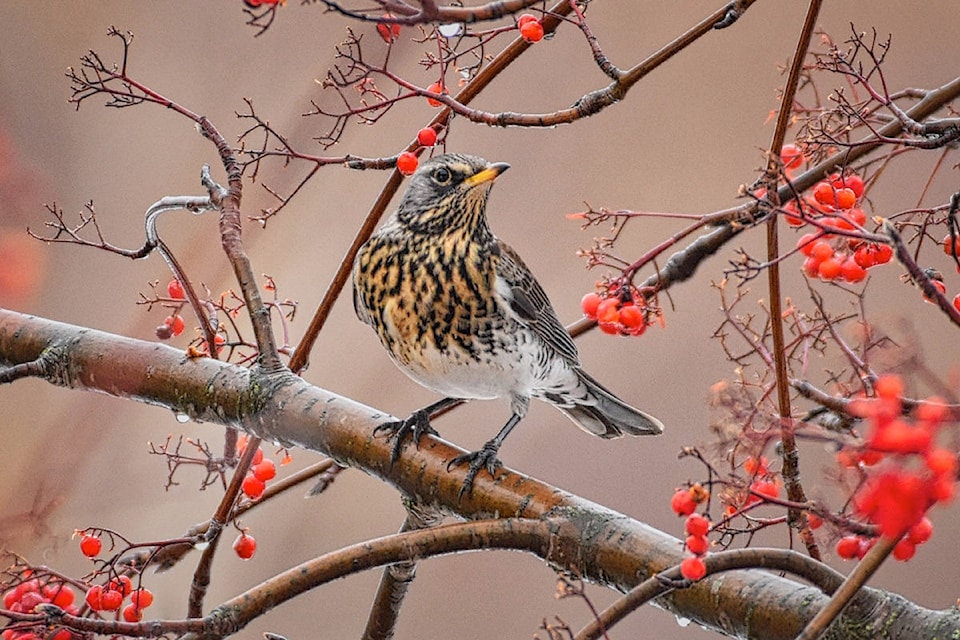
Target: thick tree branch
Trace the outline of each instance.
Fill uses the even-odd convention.
[[[373,436],[374,427],[394,417],[311,385],[287,371],[268,372],[259,368],[245,369],[207,358],[193,359],[166,345],[127,338],[0,309],[0,367],[38,361],[44,363],[39,377],[59,386],[100,392],[161,406],[203,421],[241,428],[264,438],[326,453],[338,461],[388,482],[412,500],[466,518],[506,517],[547,518],[558,524],[547,560],[555,567],[623,592],[680,562],[683,556],[680,541],[625,516],[505,468],[493,479],[482,473],[471,495],[457,499],[465,470],[446,471],[447,462],[463,451],[438,438],[423,437],[419,449],[407,446],[400,460],[390,465],[391,442]],[[657,603],[671,611],[726,634],[784,640],[793,639],[828,600],[819,590],[757,570],[731,572],[661,596]],[[933,637],[939,629],[960,627],[960,611],[929,611],[893,594],[870,590],[870,610],[851,605],[831,628],[844,629],[843,638],[872,638],[879,624],[892,637]]]

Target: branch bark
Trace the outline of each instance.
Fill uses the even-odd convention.
[[[505,468],[493,479],[482,473],[470,495],[458,500],[464,469],[445,470],[447,462],[463,451],[436,437],[424,437],[419,448],[406,446],[400,460],[390,466],[390,442],[373,436],[374,427],[394,417],[312,385],[285,370],[245,369],[207,358],[190,359],[181,351],[161,344],[132,339],[0,309],[0,380],[4,369],[31,363],[36,376],[58,386],[98,392],[160,406],[204,421],[240,428],[268,440],[319,451],[393,485],[409,499],[466,519],[505,517],[550,519],[553,533],[550,546],[530,550],[558,570],[568,571],[620,591],[627,591],[644,580],[679,563],[683,556],[680,541],[626,516]],[[829,599],[820,590],[757,569],[733,571],[660,596],[656,603],[672,612],[727,635],[775,640],[795,638]],[[960,611],[930,611],[889,592],[867,589],[827,631],[826,638],[872,638],[876,637],[929,638],[960,628]]]

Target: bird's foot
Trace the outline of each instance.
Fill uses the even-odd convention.
[[[391,450],[390,461],[391,466],[399,458],[404,439],[412,433],[413,442],[418,446],[420,438],[426,434],[438,435],[430,423],[430,408],[416,410],[405,420],[387,422],[377,426],[374,430],[375,437],[386,432],[388,438],[393,438],[393,445]]]
[[[495,439],[486,443],[480,450],[456,456],[447,464],[447,470],[465,463],[469,464],[467,473],[458,495],[458,500],[471,493],[476,475],[482,469],[486,469],[491,476],[495,478],[497,470],[503,465],[497,456],[500,443]]]

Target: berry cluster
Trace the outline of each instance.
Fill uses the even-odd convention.
[[[22,574],[23,581],[3,594],[3,608],[13,612],[32,613],[38,605],[47,604],[55,605],[70,615],[79,615],[79,607],[74,603],[76,595],[72,587],[56,579],[44,580],[33,577],[32,571],[28,570]],[[71,640],[78,637],[66,628],[50,629],[44,626],[39,628],[5,629],[0,636],[4,640],[39,640],[45,638],[52,640]]]
[[[521,36],[525,41],[532,44],[541,40],[544,36],[544,29],[541,22],[534,16],[530,14],[522,14],[517,21],[517,26]]]
[[[400,25],[396,23],[384,22],[379,22],[376,26],[377,31],[381,38],[388,44],[392,43],[399,37],[401,29]],[[385,20],[393,20],[397,17],[390,13],[386,13],[381,17]]]
[[[860,282],[866,278],[867,269],[889,262],[893,256],[893,249],[887,245],[868,243],[854,237],[840,235],[836,232],[854,232],[863,228],[867,220],[865,212],[857,206],[866,188],[863,180],[859,175],[834,173],[814,186],[810,194],[788,201],[783,208],[786,223],[797,228],[810,224],[818,228],[815,232],[805,234],[797,241],[797,248],[806,258],[802,269],[808,277],[831,281]],[[789,143],[781,149],[781,158],[785,171],[788,175],[805,161],[804,155],[798,146]],[[759,199],[765,195],[764,189],[754,193]]]
[[[165,318],[162,324],[156,328],[156,335],[158,339],[165,340],[175,336],[179,336],[184,331],[185,325],[184,319],[176,310],[173,314]],[[175,303],[182,303],[185,299],[185,293],[182,283],[178,280],[174,278],[167,284],[167,290],[169,298]]]
[[[249,471],[242,483],[242,490],[245,495],[252,500],[256,500],[261,497],[266,487],[266,483],[276,477],[276,466],[274,462],[264,456],[262,448],[258,448],[254,455]],[[238,451],[241,456],[248,445],[246,436],[241,436],[238,441]]]
[[[625,335],[638,336],[643,334],[650,322],[642,296],[630,295],[626,300],[616,291],[607,290],[605,297],[595,292],[588,293],[581,299],[581,309],[586,317],[597,321],[600,329],[605,333],[616,335]]]
[[[924,515],[933,504],[950,502],[955,497],[958,466],[957,453],[937,445],[937,435],[942,425],[949,417],[949,410],[939,398],[929,398],[917,406],[911,422],[903,417],[903,383],[897,375],[883,375],[874,383],[874,398],[857,398],[850,401],[847,410],[867,423],[863,447],[842,449],[838,454],[838,461],[846,468],[876,467],[861,484],[853,498],[853,510],[856,515],[877,526],[883,536],[892,539],[902,538],[893,553],[899,560],[906,560],[913,556],[916,545],[926,541],[932,533],[932,527]],[[837,554],[844,558],[861,557],[873,542],[848,535],[837,547]],[[851,538],[856,538],[863,549],[854,550]]]
[[[129,602],[122,610],[120,614],[125,622],[139,622],[143,616],[143,610],[147,608],[153,603],[154,597],[150,590],[143,588],[134,589],[130,577],[121,575],[116,578],[111,579],[107,585],[93,585],[86,591],[85,602],[93,612],[118,611],[123,605],[124,599],[129,596]]]
[[[695,512],[698,505],[705,502],[710,494],[698,483],[686,489],[677,489],[671,499],[671,509],[680,517],[686,516],[685,531],[687,535],[685,542],[685,546],[693,555],[684,559],[680,564],[681,575],[688,580],[697,581],[703,578],[706,574],[706,568],[703,559],[709,548],[709,542],[706,536],[710,528],[710,522],[708,518]]]
[[[864,242],[856,238],[842,238],[829,230],[853,231],[864,226],[866,222],[866,214],[856,204],[863,193],[864,183],[860,177],[853,174],[845,176],[833,174],[828,181],[822,181],[814,187],[812,197],[806,197],[802,213],[797,200],[793,200],[784,208],[789,212],[785,220],[793,226],[803,226],[808,221],[814,222],[819,228],[818,232],[805,234],[798,241],[797,246],[800,252],[807,257],[803,265],[804,272],[809,278],[817,277],[829,281],[839,280],[854,283],[865,280],[867,269],[889,262],[894,253],[891,246]]]
[[[437,131],[431,127],[425,127],[418,132],[417,137],[417,141],[421,148],[414,152],[407,151],[401,152],[398,156],[396,164],[397,170],[402,174],[406,176],[412,175],[417,170],[419,162],[417,154],[424,148],[433,146],[437,143],[438,137]],[[429,90],[434,90],[432,85]]]
[[[709,548],[709,542],[707,538],[711,523],[708,517],[694,513],[687,517],[685,524],[685,531],[687,535],[685,546],[693,555],[684,559],[681,563],[680,568],[683,577],[692,581],[698,581],[706,575],[706,568],[703,559]]]

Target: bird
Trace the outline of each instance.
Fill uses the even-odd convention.
[[[561,323],[543,288],[514,249],[493,234],[486,215],[489,192],[496,179],[511,166],[465,154],[447,153],[424,161],[412,176],[398,207],[358,251],[352,269],[353,301],[358,318],[373,328],[395,364],[413,380],[445,397],[403,419],[382,424],[374,431],[394,437],[391,464],[399,458],[404,439],[411,434],[416,444],[424,433],[437,434],[430,424],[430,415],[465,400],[509,398],[511,416],[498,433],[477,451],[456,456],[448,463],[448,470],[467,463],[468,469],[459,495],[470,494],[477,474],[485,468],[493,478],[501,464],[497,456],[504,439],[526,414],[532,397],[553,405],[584,430],[602,438],[663,433],[663,424],[656,418],[625,403],[583,370],[576,345]]]

